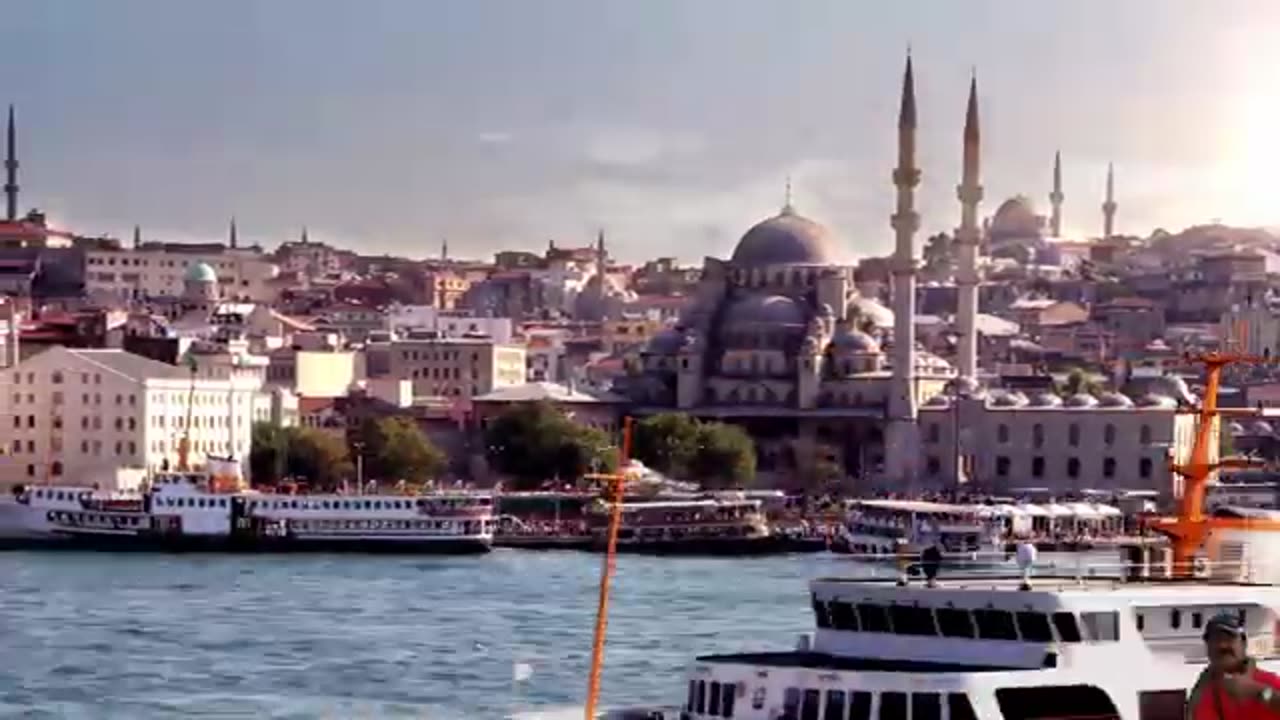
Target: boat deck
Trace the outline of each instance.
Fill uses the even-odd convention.
[[[787,652],[768,652],[719,654],[700,656],[695,660],[699,663],[724,664],[739,664],[763,667],[805,669],[833,671],[885,672],[890,673],[951,673],[1004,672],[1026,669],[1012,666],[986,666],[969,664],[871,658],[849,657],[812,652],[791,651]]]
[[[1277,586],[1264,581],[1252,582],[1206,578],[1151,578],[1130,580],[1114,576],[1065,574],[1060,572],[1055,574],[1033,575],[1029,580],[1029,592],[1065,593],[1110,592],[1119,589],[1138,591],[1183,590],[1187,588],[1268,588]],[[1020,575],[971,574],[946,577],[944,573],[937,578],[934,586],[930,587],[921,579],[913,578],[902,590],[1023,591],[1024,578]],[[814,579],[813,584],[841,586],[885,587],[897,586],[897,578],[822,577]]]

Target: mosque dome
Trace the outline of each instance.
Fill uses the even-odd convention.
[[[981,384],[974,378],[965,376],[961,376],[948,381],[944,389],[946,395],[957,397],[969,397],[974,398],[982,396],[983,392]]]
[[[1262,420],[1258,420],[1252,424],[1250,428],[1251,434],[1259,436],[1265,436],[1274,434],[1274,429],[1270,423]]]
[[[1080,393],[1072,396],[1065,401],[1065,406],[1075,408],[1088,408],[1097,407],[1099,403],[1098,399],[1092,395],[1084,393]]]
[[[725,319],[729,325],[744,324],[802,325],[806,323],[806,312],[796,300],[782,295],[750,295],[737,300],[729,306]]]
[[[732,255],[730,263],[739,266],[798,265],[838,265],[838,255],[835,250],[836,243],[829,230],[822,225],[798,214],[788,207],[779,214],[758,223],[743,235]]]
[[[1099,403],[1102,407],[1111,408],[1129,408],[1134,407],[1134,402],[1128,397],[1122,394],[1115,392],[1109,392],[1099,396]]]
[[[992,218],[990,225],[990,232],[997,235],[1030,236],[1037,234],[1041,227],[1041,219],[1037,214],[1031,199],[1020,195],[1007,200],[999,206]]]
[[[859,296],[850,301],[849,309],[861,320],[865,319],[878,328],[892,328],[894,323],[894,315],[893,311],[878,301],[869,297]]]
[[[1052,393],[1044,392],[1033,396],[1030,400],[1030,406],[1035,407],[1047,408],[1056,407],[1061,407],[1063,403],[1062,399],[1057,395]]]
[[[203,262],[196,262],[188,268],[184,276],[185,281],[191,283],[217,283],[217,278],[216,273],[211,266]]]
[[[1177,408],[1177,401],[1169,396],[1155,393],[1148,393],[1140,399],[1139,404],[1141,407],[1152,408]]]
[[[1014,391],[995,395],[991,400],[991,405],[995,407],[1014,408],[1028,406],[1028,399],[1020,392]]]
[[[857,330],[848,329],[838,332],[832,339],[832,345],[841,350],[863,354],[876,354],[882,352],[879,343],[869,334]]]

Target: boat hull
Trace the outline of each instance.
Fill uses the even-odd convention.
[[[791,538],[779,536],[767,536],[750,538],[707,538],[618,542],[617,549],[618,553],[672,556],[727,556],[736,557],[821,552],[827,549],[826,541],[821,538]],[[592,544],[592,550],[602,551],[605,543],[599,540]]]
[[[54,534],[44,536],[0,537],[0,550],[46,550],[124,552],[186,553],[195,552],[285,554],[290,553],[332,553],[434,555],[476,555],[491,552],[492,544],[483,538],[458,538],[418,540],[363,538],[359,539],[301,538],[279,537],[239,538],[224,536],[184,535],[180,536],[91,534]]]

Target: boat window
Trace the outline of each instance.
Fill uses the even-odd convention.
[[[828,690],[826,697],[826,703],[823,715],[823,720],[846,720],[845,716],[846,696],[844,691],[838,690]]]
[[[1048,686],[1004,688],[996,690],[996,699],[1004,720],[1039,720],[1045,718],[1088,718],[1092,720],[1120,720],[1120,715],[1106,692],[1094,686],[1084,685]]]
[[[940,695],[936,693],[913,693],[911,697],[911,720],[942,720],[942,715]]]
[[[1203,614],[1199,611],[1194,611],[1191,616],[1192,627],[1195,629],[1201,629],[1203,622]]]
[[[1012,615],[1009,611],[981,609],[973,612],[978,631],[978,637],[982,639],[1001,640],[1017,640],[1017,634]]]
[[[830,616],[830,626],[837,630],[854,631],[859,631],[859,625],[857,615],[852,604],[847,602],[833,600],[829,603],[828,608]]]
[[[887,633],[892,632],[888,614],[885,607],[877,605],[859,603],[857,607],[859,622],[863,632],[874,632]]]
[[[800,689],[793,687],[789,687],[784,690],[783,709],[783,716],[793,718],[797,716],[800,706]]]
[[[734,707],[736,696],[736,684],[732,683],[726,683],[721,686],[721,716],[724,718],[732,718],[734,714]]]
[[[812,595],[812,605],[815,615],[816,623],[819,628],[828,628],[832,627],[831,619],[827,603],[821,601],[817,599],[816,595]]]
[[[971,613],[966,610],[951,608],[938,608],[935,612],[941,634],[945,637],[966,638],[974,638],[974,631]]]
[[[1135,621],[1137,629],[1140,632],[1144,631],[1145,627],[1145,615],[1142,613],[1137,613],[1135,617]]]
[[[1139,720],[1183,720],[1186,716],[1187,693],[1181,689],[1145,691],[1139,693]]]
[[[710,681],[707,697],[707,714],[714,716],[719,714],[720,710],[721,688],[720,683],[716,681]]]
[[[696,689],[694,713],[698,714],[703,714],[705,709],[705,681],[698,680]]]
[[[963,693],[948,693],[947,700],[948,714],[950,720],[977,720],[976,713],[967,695]]]
[[[1247,624],[1247,614],[1245,608],[1241,608],[1238,613],[1239,620],[1242,625]]]
[[[1108,611],[1106,612],[1089,612],[1081,614],[1081,618],[1086,630],[1087,638],[1092,641],[1119,641],[1119,634],[1118,611]]]
[[[1055,612],[1052,617],[1053,624],[1061,642],[1081,642],[1082,638],[1074,614],[1070,612]]]
[[[806,689],[804,693],[800,716],[800,720],[819,720],[821,704],[821,690],[815,689]]]
[[[897,634],[933,636],[937,634],[931,610],[927,608],[895,605],[888,608],[894,630]]]
[[[850,693],[849,701],[850,711],[849,720],[871,720],[872,693],[865,691],[855,691]]]
[[[1015,613],[1019,632],[1023,640],[1031,642],[1052,642],[1053,638],[1048,618],[1045,614],[1037,612],[1024,612]]]
[[[879,720],[901,720],[907,717],[907,697],[905,693],[899,692],[885,692],[880,694],[880,704],[878,716]]]
[[[1170,611],[1170,627],[1175,630],[1180,629],[1182,619],[1180,610],[1175,608]]]

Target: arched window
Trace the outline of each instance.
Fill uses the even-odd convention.
[[[1153,464],[1151,458],[1141,458],[1139,462],[1139,473],[1142,478],[1148,478],[1152,475]]]
[[[1080,471],[1080,463],[1079,459],[1075,457],[1070,457],[1067,462],[1067,475],[1072,478],[1078,478]]]
[[[931,423],[929,426],[928,441],[929,443],[936,444],[940,442],[941,438],[940,425],[937,423]]]
[[[61,476],[63,473],[63,466],[62,462],[58,461],[54,461],[51,466],[51,474],[54,476]]]
[[[1108,457],[1103,459],[1103,476],[1109,478],[1114,477],[1116,469],[1116,460],[1112,457]]]
[[[51,380],[53,384],[62,384],[64,381],[64,377],[62,371],[55,370],[52,374]]]

